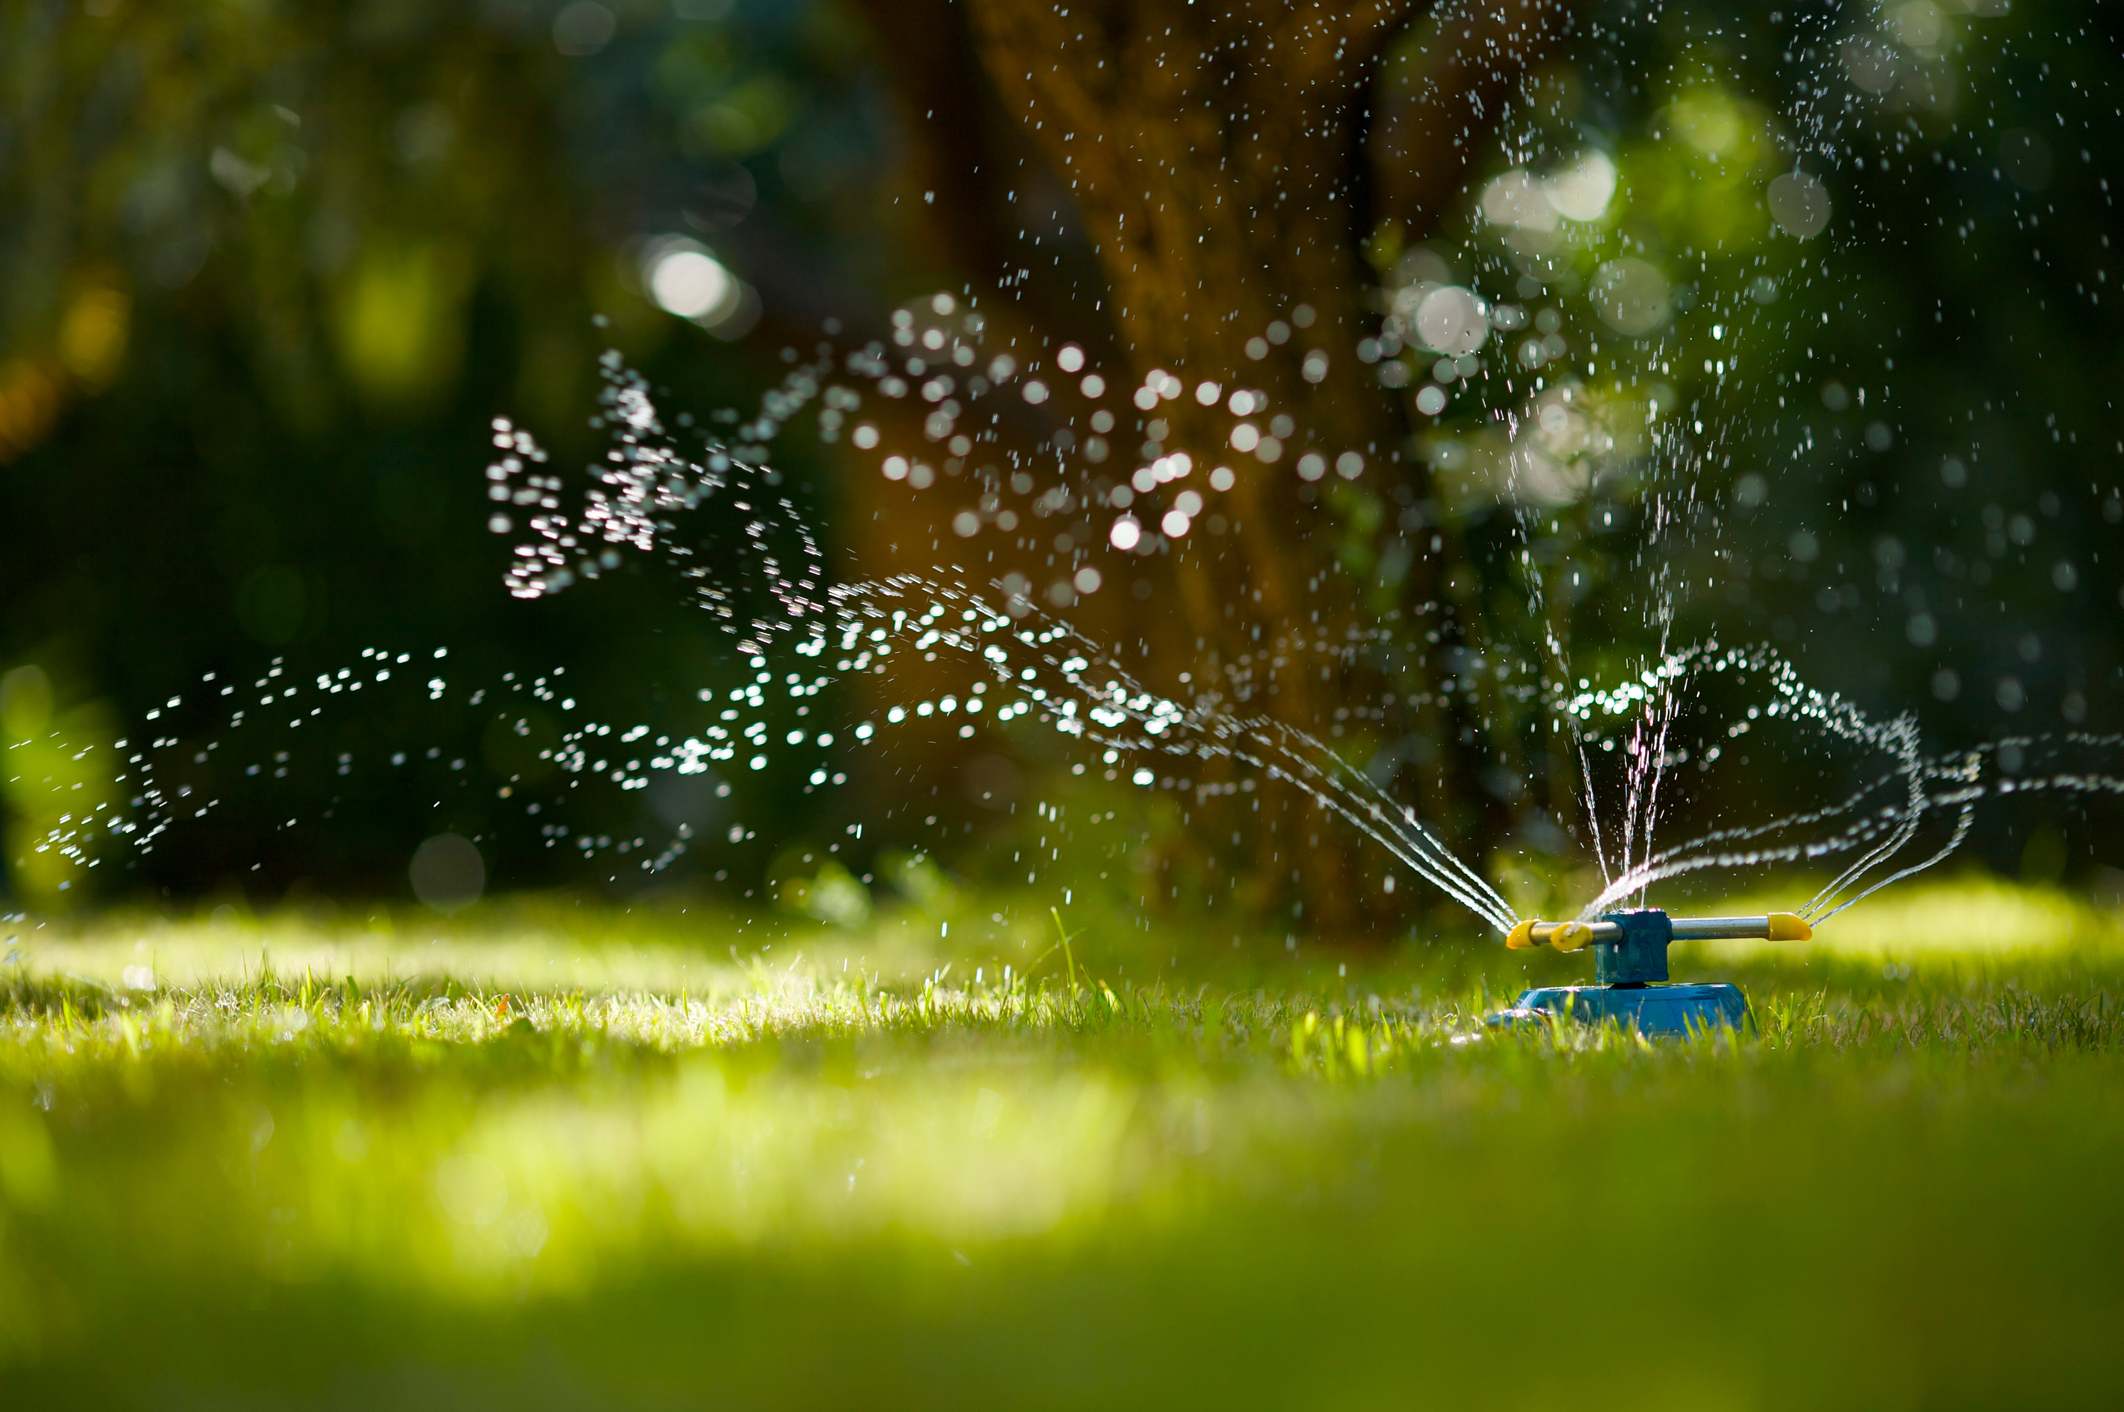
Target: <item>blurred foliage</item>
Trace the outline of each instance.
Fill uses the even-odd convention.
[[[599,353],[614,346],[692,405],[743,404],[780,370],[656,309],[639,286],[642,242],[668,232],[713,242],[763,285],[773,268],[728,252],[762,248],[822,290],[924,280],[919,259],[881,267],[893,193],[875,160],[892,127],[858,27],[825,5],[559,5],[498,1],[457,10],[393,3],[179,7],[26,3],[0,9],[0,346],[0,667],[34,671],[61,711],[95,700],[107,728],[216,671],[253,676],[275,655],[328,671],[365,646],[417,650],[448,642],[472,670],[568,666],[636,703],[709,680],[722,663],[656,586],[617,584],[597,602],[526,615],[499,591],[505,548],[486,533],[482,462],[489,419],[502,409],[549,429],[560,453],[584,456]],[[267,876],[349,880],[400,873],[413,840],[383,802],[343,812],[332,859],[265,856]],[[213,829],[174,839],[149,881],[206,880],[248,872]],[[406,720],[404,743],[426,746],[450,726]],[[19,805],[13,838],[37,828],[42,806]],[[585,829],[622,817],[586,805]]]
[[[2119,75],[2116,15],[2085,5],[2035,13],[1977,0],[1795,8],[1737,23],[1725,5],[1676,3],[1621,40],[1577,44],[1525,86],[1509,150],[1476,173],[1456,214],[1428,233],[1383,223],[1366,246],[1386,302],[1437,501],[1372,534],[1386,504],[1369,482],[1340,491],[1344,568],[1388,589],[1401,576],[1411,527],[1431,523],[1466,559],[1448,587],[1457,611],[1535,660],[1544,634],[1556,633],[1576,678],[1621,680],[1668,641],[1771,641],[1814,683],[1885,717],[1910,710],[1938,750],[2023,732],[2115,730],[2123,678],[2124,488],[2114,414],[2124,314],[2114,297],[2117,172],[2095,137]],[[1495,783],[1538,824],[1575,785],[1575,767],[1548,749],[1547,724],[1497,697],[1484,704],[1526,751]],[[2080,804],[2055,815],[1992,813],[1976,844],[1999,866],[2020,866],[2033,829],[2076,871],[2103,852]],[[1493,316],[1474,353],[1451,318],[1426,344],[1419,300],[1465,287]],[[1553,831],[1523,828],[1500,868],[1546,852],[1584,853]],[[1768,804],[1788,775],[1767,755],[1738,786]],[[1590,5],[1589,28],[1638,10]],[[1523,553],[1546,587],[1538,605],[1527,592]]]
[[[660,585],[629,577],[528,611],[504,598],[478,470],[493,414],[540,426],[563,463],[585,457],[598,353],[615,346],[688,407],[748,406],[825,316],[871,320],[901,297],[995,273],[950,268],[934,227],[999,221],[993,209],[928,207],[938,133],[905,122],[907,70],[864,12],[825,0],[497,0],[446,8],[382,0],[185,6],[10,0],[0,8],[0,655],[10,736],[56,725],[100,743],[209,669],[249,677],[275,654],[326,671],[362,647],[452,646],[458,671],[568,668],[638,719],[735,669]],[[1478,215],[1512,154],[1491,152],[1465,194],[1466,228],[1416,239],[1382,228],[1369,249],[1388,294],[1429,250],[1456,278],[1584,293],[1475,360],[1506,374],[1531,338],[1585,348],[1620,260],[1652,266],[1674,295],[1665,373],[1586,379],[1578,412],[1611,432],[1621,471],[1567,474],[1536,553],[1574,569],[1563,603],[1578,671],[1615,672],[1652,644],[1632,544],[1653,511],[1639,453],[1687,420],[1714,425],[1700,468],[1728,525],[1675,566],[1682,638],[1713,630],[1777,640],[1826,683],[1884,710],[1918,707],[1943,741],[2108,722],[2123,653],[2115,434],[2114,180],[2103,156],[2048,137],[2063,102],[2100,108],[2116,77],[2111,15],[1960,4],[1841,8],[1730,30],[1722,5],[1668,5],[1661,20],[1560,52],[1533,81],[1532,120],[1550,154],[1603,153],[1616,187],[1600,214],[1543,243]],[[1404,509],[1362,486],[1338,488],[1337,558],[1387,599],[1434,531],[1476,547],[1462,611],[1507,626],[1526,611],[1500,501],[1478,472],[1499,400],[1472,395],[1417,421],[1442,503]],[[242,820],[172,835],[141,881],[156,887],[398,885],[429,804],[331,786],[333,848],[235,844]],[[1789,52],[1806,35],[1846,47],[1845,69],[1882,107],[1823,172],[1836,250],[1773,230],[1764,193],[1791,164]],[[641,286],[648,241],[697,240],[756,291],[760,326],[738,343],[658,310]],[[1720,399],[1721,331],[1691,309],[1692,289],[1771,289],[1745,344],[1753,406]],[[776,780],[747,817],[761,834],[823,837],[900,782],[878,770],[828,820],[813,796]],[[380,717],[359,728],[530,769],[532,752],[445,724]],[[1008,868],[1025,830],[980,800],[946,800],[938,814]],[[1120,866],[1178,897],[1194,847],[1169,819]],[[834,461],[795,434],[778,452],[835,530]],[[812,870],[788,905],[838,915],[856,906],[844,878]],[[49,803],[9,797],[9,856],[50,827]],[[577,830],[639,830],[628,800],[583,800]],[[467,797],[442,824],[468,833],[509,827]],[[1408,350],[1414,397],[1435,354]],[[2025,844],[1997,835],[1993,856],[2017,863]],[[765,855],[734,886],[772,879]]]

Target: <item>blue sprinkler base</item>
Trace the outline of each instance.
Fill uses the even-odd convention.
[[[1722,983],[1681,983],[1640,985],[1540,987],[1524,992],[1512,1007],[1487,1018],[1491,1028],[1546,1023],[1565,1017],[1594,1026],[1610,1022],[1636,1030],[1648,1038],[1680,1038],[1692,1032],[1745,1028],[1751,1021],[1744,994],[1735,986]]]

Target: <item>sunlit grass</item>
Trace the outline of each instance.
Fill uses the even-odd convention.
[[[2057,894],[1964,879],[1857,912],[1809,951],[1675,952],[1678,971],[1743,980],[1761,1032],[1654,1050],[1613,1031],[1451,1042],[1523,983],[1574,977],[1566,958],[1510,956],[1478,939],[1386,954],[1188,944],[1177,921],[1152,945],[1118,918],[1068,917],[1070,948],[1039,908],[750,938],[718,918],[513,903],[467,917],[107,919],[28,934],[0,989],[0,1378],[79,1405],[329,1400],[554,1405],[1319,1402],[1480,1396],[1505,1367],[1517,1393],[1663,1406],[2097,1400],[2124,1366],[2105,1331],[2124,1307],[2114,1256],[2124,1219],[2103,1193],[2124,1158],[2124,958],[2116,915]],[[1656,1385],[1626,1376],[1587,1300],[1623,1312],[1661,1348]]]

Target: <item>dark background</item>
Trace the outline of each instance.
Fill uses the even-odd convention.
[[[445,643],[465,676],[565,666],[620,719],[651,718],[734,671],[726,648],[654,574],[621,574],[596,592],[522,605],[500,590],[507,545],[489,533],[482,470],[494,415],[537,429],[564,467],[590,456],[598,354],[616,347],[683,407],[747,406],[781,374],[778,352],[838,318],[853,339],[931,289],[988,289],[1036,249],[1044,273],[1013,299],[1025,318],[1099,349],[1116,337],[1086,305],[1099,273],[1064,180],[1017,131],[958,6],[866,7],[823,0],[197,6],[9,2],[0,20],[0,735],[108,740],[208,670],[249,678],[284,656],[299,674],[334,670],[365,646],[423,653]],[[1911,710],[1947,745],[2023,731],[2118,729],[2123,600],[2114,129],[2118,42],[2098,8],[1943,5],[1902,31],[1867,7],[1798,7],[1774,23],[1701,4],[1603,34],[1598,4],[1541,64],[1527,131],[1605,147],[1625,176],[1609,239],[1717,289],[1775,275],[1783,301],[1754,321],[1744,382],[1694,375],[1718,350],[1705,328],[1678,323],[1668,345],[1681,397],[1715,424],[1699,469],[1719,527],[1684,542],[1677,638],[1767,639],[1873,711]],[[433,791],[314,774],[172,837],[146,862],[96,878],[98,893],[402,889],[409,850],[436,827]],[[1676,87],[1796,129],[1808,78],[1876,81],[1865,61],[1795,62],[1799,43],[1883,45],[1909,95],[1839,128],[1822,174],[1840,218],[1824,243],[1763,240],[1762,188],[1789,157],[1769,148],[1708,178],[1672,130]],[[1573,509],[1588,575],[1573,665],[1597,677],[1654,644],[1632,547],[1649,491],[1624,474]],[[739,337],[663,313],[641,287],[643,242],[679,234],[702,242],[754,292]],[[1465,538],[1474,615],[1523,616],[1503,506],[1442,470],[1423,512]],[[1976,855],[2051,878],[2115,860],[2073,805],[1987,816]],[[765,786],[746,799],[744,821],[770,842],[827,838],[908,785],[906,773],[862,775],[840,796]],[[602,882],[613,868],[554,869],[530,825],[449,772],[448,827],[492,835],[495,875],[506,883]],[[346,726],[371,745],[402,739],[494,770],[528,767],[479,720],[442,718],[407,703]],[[855,558],[853,465],[796,424],[776,452],[831,542]],[[978,868],[984,837],[1018,826],[946,789],[943,805],[887,816],[869,846],[930,846]],[[6,772],[11,890],[44,906],[54,882],[27,846],[53,825],[45,761]],[[1488,142],[1429,236],[1471,272],[1504,279],[1515,258],[1473,222],[1483,184],[1510,163]],[[638,798],[571,800],[577,831],[656,834]],[[765,845],[688,875],[742,891],[775,861]],[[1350,536],[1342,571],[1377,583],[1394,536]],[[1407,251],[1384,222],[1367,253],[1385,283]],[[331,817],[330,847],[271,829],[294,814]],[[1479,395],[1419,437],[1418,450],[1486,416]],[[1322,512],[1375,524],[1382,508],[1355,491]],[[1590,528],[1595,504],[1630,510],[1610,535]],[[1128,836],[1182,827],[1154,810]],[[1813,107],[1849,110],[1849,83]]]

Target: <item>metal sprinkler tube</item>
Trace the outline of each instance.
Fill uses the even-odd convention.
[[[1699,1029],[1740,1028],[1751,1019],[1744,995],[1730,984],[1669,984],[1668,948],[1675,941],[1722,939],[1808,940],[1812,926],[1794,913],[1773,913],[1757,916],[1674,918],[1656,908],[1610,913],[1598,919],[1562,922],[1522,921],[1507,934],[1506,946],[1517,951],[1545,946],[1567,953],[1593,948],[1597,985],[1535,988],[1525,992],[1512,1008],[1490,1017],[1492,1027],[1546,1022],[1563,1015],[1590,1023],[1617,1022],[1651,1037],[1679,1036]]]

